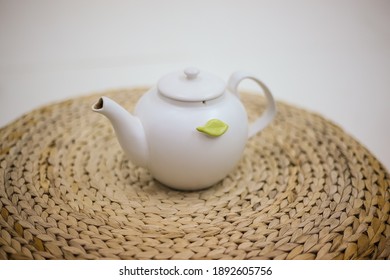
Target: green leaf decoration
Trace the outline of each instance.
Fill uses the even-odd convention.
[[[203,126],[197,127],[196,129],[201,132],[213,137],[217,137],[220,136],[226,132],[228,128],[228,125],[222,121],[217,119],[211,119]]]

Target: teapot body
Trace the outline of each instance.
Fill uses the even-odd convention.
[[[158,89],[154,88],[143,95],[137,103],[134,113],[141,121],[146,138],[149,158],[147,166],[153,177],[165,185],[182,190],[196,190],[208,187],[219,181],[235,168],[241,158],[248,136],[248,121],[245,109],[238,97],[228,91],[214,99],[202,101],[185,102],[171,99],[159,94]],[[228,124],[228,128],[222,136],[214,137],[200,132],[196,129],[211,119],[218,119]]]

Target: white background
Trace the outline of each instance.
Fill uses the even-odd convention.
[[[390,267],[387,260],[379,260],[325,261],[307,261],[297,260],[293,261],[283,260],[249,260],[245,261],[241,260],[204,260],[194,261],[174,260],[170,261],[164,260],[132,260],[128,261],[118,260],[105,260],[93,261],[87,260],[71,261],[63,260],[53,261],[49,263],[46,261],[9,261],[5,260],[0,262],[0,268],[3,276],[9,279],[17,277],[17,279],[38,279],[42,280],[65,279],[90,279],[99,280],[134,279],[157,280],[170,279],[210,280],[265,279],[279,280],[292,279],[308,280],[317,279],[321,274],[321,279],[339,279],[343,277],[353,279],[385,279],[385,275],[389,275],[390,271]],[[172,276],[166,275],[153,276],[149,275],[136,276],[130,275],[119,275],[120,269],[124,269],[125,265],[128,270],[155,269],[172,269],[175,267],[179,269],[179,273],[184,273],[184,269],[202,269],[203,273],[191,276],[179,275]],[[270,267],[271,275],[249,275],[214,275],[214,266],[219,272],[219,268],[232,267],[239,268],[248,267],[252,267],[253,271],[257,271],[257,267],[265,267],[265,271]]]
[[[218,75],[226,80],[234,70],[245,70],[254,73],[267,84],[277,99],[319,113],[339,125],[363,144],[383,163],[390,169],[390,40],[390,1],[370,0],[363,1],[341,0],[258,1],[252,0],[226,1],[201,0],[193,1],[94,1],[88,0],[54,1],[46,0],[24,1],[0,0],[0,127],[37,107],[69,98],[109,89],[154,84],[162,75],[187,66],[193,65]],[[242,87],[252,89],[252,84],[246,82]]]

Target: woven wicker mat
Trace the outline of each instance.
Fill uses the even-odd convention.
[[[279,102],[277,117],[270,126],[249,141],[239,166],[221,182],[206,190],[193,192],[183,192],[170,189],[153,180],[146,170],[134,166],[121,151],[108,120],[89,110],[100,94],[70,100],[35,110],[0,130],[0,258],[7,259],[390,259],[390,196],[389,192],[390,178],[386,170],[366,149],[336,126],[320,116]],[[130,110],[145,90],[140,88],[101,93],[116,100]],[[260,96],[244,94],[243,99],[252,120],[264,101]]]

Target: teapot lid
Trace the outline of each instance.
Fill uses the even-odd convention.
[[[174,72],[163,77],[158,82],[157,86],[159,93],[166,97],[181,101],[203,101],[217,98],[223,94],[226,86],[224,81],[215,75],[201,71],[193,66],[181,71]]]

